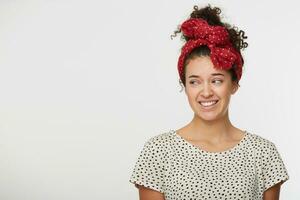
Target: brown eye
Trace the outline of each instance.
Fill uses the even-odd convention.
[[[190,81],[189,83],[193,85],[196,81],[194,80]]]

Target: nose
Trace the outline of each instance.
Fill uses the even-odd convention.
[[[203,97],[211,97],[209,96],[213,95],[212,89],[211,88],[209,84],[207,82],[205,85],[204,83],[203,89],[201,93]]]

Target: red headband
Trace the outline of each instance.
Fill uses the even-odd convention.
[[[242,59],[240,53],[234,49],[229,39],[229,35],[226,28],[222,26],[212,26],[208,24],[205,20],[197,18],[191,18],[182,23],[180,28],[184,35],[188,37],[189,39],[182,48],[180,56],[178,60],[178,70],[180,77],[183,83],[183,76],[184,64],[186,56],[196,47],[203,45],[208,46],[211,52],[210,55],[211,60],[215,68],[219,69],[223,69],[227,70],[231,68],[233,64],[237,65],[236,71],[237,79],[240,80],[242,73]]]

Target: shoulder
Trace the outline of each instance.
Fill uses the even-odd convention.
[[[251,141],[254,143],[264,145],[270,145],[274,144],[273,142],[265,137],[254,133],[250,133],[251,135]]]
[[[254,156],[256,160],[257,158],[257,162],[255,162],[257,165],[257,171],[259,172],[259,176],[262,181],[260,182],[260,186],[262,189],[262,191],[266,191],[269,188],[280,182],[284,182],[289,179],[289,176],[286,167],[280,154],[274,142],[262,136],[254,134],[253,133],[251,138],[252,146],[254,146],[257,151],[255,149]]]
[[[262,154],[267,154],[271,152],[276,150],[276,146],[275,143],[265,137],[258,134],[252,133],[250,133],[250,138],[249,140],[252,147],[256,149],[256,150]]]
[[[166,130],[168,131],[163,131],[159,133],[153,135],[149,137],[146,140],[144,144],[144,149],[161,151],[166,151],[167,149],[170,145],[169,145],[171,141],[172,137],[172,131],[170,130]]]
[[[164,131],[156,134],[149,137],[148,138],[145,143],[147,144],[158,145],[163,145],[167,144],[170,140],[172,135],[172,131],[170,130],[166,131]]]

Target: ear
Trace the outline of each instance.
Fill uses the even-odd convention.
[[[238,90],[239,86],[237,83],[238,82],[233,82],[231,94],[236,94],[234,93]]]

